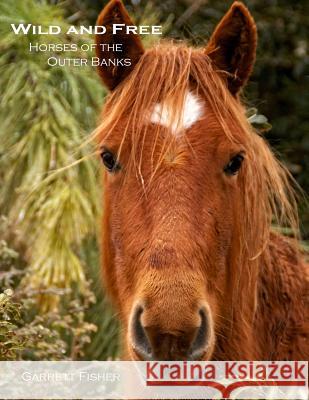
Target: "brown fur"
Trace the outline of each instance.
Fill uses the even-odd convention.
[[[223,78],[213,51],[191,48],[166,42],[145,52],[129,75],[117,77],[117,87],[110,95],[105,106],[102,121],[95,134],[101,148],[107,148],[116,155],[122,168],[116,173],[104,173],[103,267],[105,284],[119,313],[123,328],[124,358],[138,358],[131,345],[130,320],[135,305],[142,303],[146,311],[142,314],[142,323],[152,344],[156,342],[158,329],[168,338],[160,348],[159,358],[168,358],[174,338],[190,338],[199,322],[196,310],[203,305],[209,314],[210,345],[203,358],[217,360],[292,359],[308,359],[308,270],[300,256],[296,245],[270,231],[272,221],[297,230],[296,204],[288,173],[275,158],[264,140],[252,130],[245,116],[245,109],[235,94],[247,79],[252,67],[254,55],[248,47],[248,43],[255,49],[255,35],[245,35],[249,41],[241,41],[236,49],[237,54],[249,54],[249,64],[245,64],[241,55],[226,72],[236,74],[238,78],[228,82]],[[196,93],[205,103],[205,115],[177,140],[163,127],[149,122],[149,115],[155,104],[163,101],[169,103],[175,111],[174,118],[177,123],[181,114],[187,89]],[[231,32],[231,46],[235,50],[234,29],[227,29],[226,21],[234,25],[234,10],[242,10],[242,20],[245,26],[253,26],[252,18],[244,7],[237,3],[223,20],[210,43],[220,43],[221,34],[225,37],[220,50],[227,51],[229,44],[227,32]],[[245,161],[237,176],[227,177],[223,171],[230,158],[241,151],[245,153]],[[100,72],[106,83],[111,77],[105,69]],[[182,353],[178,348],[172,357],[182,359]],[[239,32],[239,20],[236,25]]]
[[[131,59],[132,63],[130,67],[114,66],[116,67],[99,66],[98,71],[105,85],[112,91],[132,70],[142,54],[145,52],[140,38],[136,35],[131,34],[127,35],[122,32],[118,32],[117,34],[112,34],[112,24],[117,24],[134,25],[128,14],[124,6],[120,0],[111,0],[108,4],[102,11],[97,20],[96,26],[106,26],[107,32],[103,35],[96,35],[96,55],[101,59],[105,59],[124,58],[124,56]],[[115,52],[111,50],[102,51],[101,45],[102,43],[111,44],[121,44],[123,47],[123,53]]]
[[[230,10],[224,17],[214,32],[206,48],[206,52],[211,58],[219,71],[225,72],[226,76],[227,84],[231,93],[236,94],[246,83],[251,73],[255,59],[257,40],[257,35],[255,23],[249,12],[243,4],[239,2],[234,2]]]

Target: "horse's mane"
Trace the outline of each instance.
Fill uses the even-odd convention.
[[[174,118],[176,124],[182,114],[182,109],[188,88],[194,86],[205,99],[214,112],[228,141],[236,141],[234,125],[244,138],[242,143],[246,148],[246,166],[241,171],[238,178],[243,194],[243,204],[239,204],[245,215],[240,232],[240,246],[248,261],[257,258],[262,252],[268,241],[271,224],[292,228],[293,234],[298,234],[298,224],[297,209],[291,176],[287,170],[274,156],[265,140],[252,128],[245,115],[245,107],[228,90],[224,82],[224,72],[215,70],[211,61],[205,50],[189,48],[183,44],[174,44],[170,42],[164,42],[146,51],[134,69],[122,84],[108,96],[105,106],[102,121],[96,132],[100,142],[112,133],[120,120],[125,122],[122,143],[129,134],[132,148],[131,160],[142,180],[142,157],[142,149],[147,137],[147,130],[145,124],[145,117],[155,104],[164,101],[171,104],[175,112]],[[166,142],[162,149],[162,156],[153,168],[155,173],[168,147],[174,139],[171,135],[167,135]],[[155,137],[159,135],[160,127],[158,125]]]

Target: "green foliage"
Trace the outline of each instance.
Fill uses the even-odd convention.
[[[81,258],[84,237],[96,237],[99,217],[99,176],[95,161],[89,158],[92,151],[89,147],[82,145],[90,131],[94,128],[105,93],[93,68],[49,67],[46,60],[51,54],[47,52],[29,53],[29,43],[90,43],[91,38],[83,36],[49,35],[13,35],[9,23],[27,23],[62,26],[64,32],[68,26],[60,7],[33,0],[17,0],[13,5],[0,0],[0,85],[1,89],[0,130],[0,209],[8,214],[10,223],[18,228],[18,234],[8,237],[12,227],[1,221],[2,235],[11,242],[22,241],[21,252],[26,260],[23,264],[24,269],[18,267],[20,260],[17,253],[2,240],[0,252],[0,290],[14,288],[14,302],[20,313],[20,318],[13,321],[4,321],[7,326],[6,338],[16,338],[9,350],[6,342],[4,359],[41,359],[50,360],[83,358],[84,347],[89,347],[90,337],[95,337],[95,324],[85,322],[93,318],[89,310],[93,306],[93,295],[87,282],[87,258]],[[112,322],[111,311],[106,320],[103,307],[98,314],[104,331]],[[104,352],[96,355],[105,358],[116,353],[105,344]],[[96,241],[92,239],[92,251],[97,253]],[[110,338],[111,347],[117,340],[117,334]],[[87,57],[90,55],[76,52],[74,57]],[[73,54],[62,53],[55,56],[67,57]],[[5,297],[7,305],[11,304],[12,298]],[[99,303],[105,300],[101,291]],[[99,261],[92,267],[99,270]]]
[[[74,360],[84,356],[84,351],[91,341],[91,334],[96,331],[96,325],[86,322],[85,318],[87,310],[95,303],[95,296],[89,289],[88,284],[83,296],[79,296],[72,299],[71,290],[65,289],[50,288],[46,290],[39,290],[29,286],[25,286],[20,283],[23,276],[29,272],[27,268],[21,268],[19,254],[14,250],[8,247],[6,242],[2,238],[0,245],[0,360]],[[56,310],[40,314],[38,308],[37,296],[46,295],[54,296],[55,292],[60,300]]]
[[[48,52],[29,53],[29,43],[78,43],[89,42],[91,38],[78,35],[14,35],[8,22],[41,24],[45,28],[49,25],[61,25],[64,31],[68,26],[62,16],[61,8],[32,0],[18,0],[13,5],[0,0],[0,84],[1,88],[0,133],[1,209],[8,213],[11,220],[17,222],[22,235],[26,238],[27,247],[31,249],[29,256],[32,273],[27,276],[27,284],[45,288],[52,286],[68,289],[74,283],[78,283],[78,288],[83,290],[85,282],[85,274],[83,266],[78,255],[78,249],[85,235],[96,234],[98,213],[98,188],[96,167],[93,161],[79,162],[89,155],[91,149],[81,145],[90,129],[94,127],[98,109],[104,94],[93,70],[89,67],[78,68],[66,67],[51,67],[47,65]],[[89,56],[77,52],[76,56]],[[67,168],[72,164],[77,164],[72,168]]]
[[[271,125],[268,121],[267,117],[258,113],[258,110],[255,108],[248,108],[246,114],[247,118],[251,125],[258,131],[262,134],[267,132],[271,130],[272,126]]]
[[[16,323],[20,318],[20,304],[15,303],[11,302],[10,298],[12,293],[8,288],[5,292],[0,294],[0,361],[7,360],[12,360],[16,359],[16,354],[22,350],[27,338],[23,337],[23,336],[16,333]]]
[[[71,301],[64,311],[63,310],[34,315],[33,310],[36,305],[36,292],[29,290],[27,292],[17,293],[19,298],[22,294],[30,296],[19,300],[21,302],[14,302],[12,297],[13,291],[6,289],[0,296],[0,360],[14,360],[18,359],[27,360],[74,360],[83,357],[84,353],[84,348],[91,342],[91,334],[96,331],[96,325],[84,321],[85,311],[88,306],[87,302],[90,299],[86,296],[83,302],[77,300]],[[58,296],[67,295],[65,292],[58,292]]]

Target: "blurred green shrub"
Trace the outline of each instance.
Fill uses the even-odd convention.
[[[15,303],[11,302],[11,296],[13,292],[8,289],[1,293],[0,294],[0,361],[7,360],[14,360],[17,358],[17,354],[23,350],[24,346],[27,342],[28,337],[24,337],[17,332],[17,327],[16,323],[20,320],[20,304]]]
[[[1,181],[0,196],[0,207],[18,227],[28,249],[27,255],[32,272],[25,277],[33,287],[44,288],[54,287],[63,288],[70,288],[73,283],[82,291],[85,284],[85,271],[77,251],[86,235],[96,235],[99,212],[98,206],[99,190],[97,171],[94,161],[87,158],[91,152],[90,148],[81,145],[89,132],[94,126],[104,93],[92,68],[88,67],[81,68],[48,66],[47,59],[51,54],[47,52],[29,53],[29,43],[78,43],[90,42],[90,38],[77,35],[14,35],[10,27],[11,22],[40,24],[45,28],[49,25],[61,25],[65,30],[68,26],[63,17],[61,8],[33,0],[18,0],[11,4],[0,0],[0,84],[1,88],[0,131],[0,177]],[[56,298],[42,296],[42,305],[48,310],[57,306]],[[74,57],[87,57],[90,55],[77,52]],[[68,53],[62,53],[60,57],[67,57]]]
[[[27,266],[21,261],[18,253],[7,245],[1,234],[0,239],[0,360],[75,360],[83,357],[85,348],[89,346],[92,334],[97,330],[96,325],[86,322],[86,313],[95,302],[95,297],[87,282],[87,289],[82,296],[72,298],[70,289],[51,288],[42,290],[21,284],[23,276],[29,273]],[[40,313],[37,298],[42,295],[56,295],[60,298],[59,306],[56,310]]]
[[[56,54],[44,52],[29,54],[29,43],[90,43],[93,39],[87,36],[47,35],[35,35],[17,36],[12,33],[10,23],[25,23],[40,24],[45,28],[49,25],[61,25],[65,31],[69,23],[65,20],[62,7],[35,0],[16,0],[13,4],[0,0],[0,165],[0,210],[9,218],[0,220],[0,238],[2,244],[0,260],[0,292],[12,288],[14,292],[14,298],[5,297],[5,305],[16,303],[21,318],[9,321],[8,330],[2,338],[11,336],[22,338],[20,344],[23,349],[12,348],[10,357],[30,359],[59,359],[83,357],[83,350],[91,334],[93,339],[99,335],[96,357],[103,359],[114,355],[117,350],[117,331],[112,312],[108,307],[101,286],[96,288],[97,306],[93,304],[93,292],[89,290],[88,278],[93,268],[99,274],[99,261],[89,267],[88,252],[98,253],[96,238],[100,219],[99,204],[99,166],[91,156],[93,149],[83,144],[95,125],[105,93],[92,67],[77,68],[69,67],[49,67],[46,59],[51,55],[65,57],[90,57],[82,52]],[[99,332],[94,334],[94,325],[86,323],[99,317]],[[18,252],[10,248],[18,243]],[[87,357],[94,358],[88,351]],[[87,244],[92,248],[86,250]]]

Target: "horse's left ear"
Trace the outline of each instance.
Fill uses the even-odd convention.
[[[137,63],[144,52],[144,48],[141,40],[138,34],[126,33],[125,27],[134,25],[121,0],[112,0],[104,7],[97,20],[96,25],[106,27],[106,34],[96,34],[96,54],[100,61],[100,65],[98,69],[99,74],[106,86],[111,90],[115,89],[117,85],[125,79],[134,68]],[[112,66],[104,65],[104,59],[129,59],[131,65],[120,65],[124,62],[120,62],[117,66]],[[122,50],[119,52],[114,50],[116,45],[121,45]],[[115,33],[113,31],[113,24],[120,24]]]
[[[206,49],[206,53],[211,59],[215,65],[216,69],[227,73],[226,77],[228,88],[233,95],[236,95],[245,84],[251,74],[255,59],[257,40],[257,32],[255,23],[253,18],[246,7],[241,2],[234,2],[229,10],[220,22],[211,37]]]

